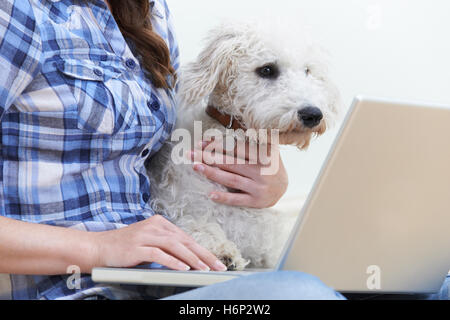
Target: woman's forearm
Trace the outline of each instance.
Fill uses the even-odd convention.
[[[127,268],[154,262],[174,270],[186,271],[190,269],[206,271],[206,270],[225,271],[226,267],[210,252],[196,243],[194,239],[160,215],[156,215],[148,219],[116,230],[100,232],[86,232],[77,230],[27,223],[0,217],[0,273],[35,275],[58,275],[68,273],[68,267],[77,265],[82,273],[90,273],[94,267],[102,267]]]
[[[0,273],[22,274],[33,275],[46,275],[65,274],[69,266],[75,265],[79,267],[83,273],[90,273],[95,264],[96,257],[94,235],[93,233],[69,229],[29,223],[14,220],[3,217],[0,217]]]

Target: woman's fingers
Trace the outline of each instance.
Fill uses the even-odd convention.
[[[220,154],[212,154],[207,152],[203,152],[201,156],[202,156],[202,162],[206,165],[210,167],[215,167],[228,172],[235,173],[241,176],[252,179],[259,176],[261,167],[258,165],[253,165],[246,162],[240,162],[235,158],[230,157],[226,155]],[[196,165],[195,163],[194,168],[197,172],[202,173],[203,168]],[[195,151],[192,155],[192,159],[196,161],[197,154],[196,156]]]
[[[270,144],[263,146],[268,148],[265,153],[256,152],[261,146],[252,145],[248,142],[245,149],[245,161],[237,148],[233,157],[223,149],[223,142],[219,140],[220,141],[204,142],[197,146],[200,150],[193,151],[191,155],[192,160],[196,162],[193,166],[194,170],[211,180],[229,188],[241,191],[241,194],[218,192],[211,193],[210,196],[215,202],[236,206],[259,208],[267,208],[272,206],[278,202],[287,189],[288,183],[287,174],[281,159],[279,147]],[[258,157],[256,163],[248,160],[253,158],[247,154],[255,151]]]
[[[166,267],[173,270],[182,271],[187,271],[192,268],[180,260],[166,253],[162,250],[158,248],[150,247],[143,247],[139,249],[142,262],[156,263]]]
[[[212,270],[217,271],[226,271],[227,267],[215,256],[207,250],[195,242],[191,242],[185,245],[191,250],[207,264]]]
[[[226,271],[227,267],[214,255],[206,249],[198,244],[194,239],[182,230],[176,227],[178,229],[177,236],[179,237],[179,241],[183,244],[203,261],[211,270],[220,271]]]
[[[210,142],[201,141],[199,145],[200,149],[205,152],[224,154],[244,161],[253,163],[257,165],[258,157],[258,146],[254,143],[251,144],[244,141],[239,141],[235,142],[232,148],[225,148],[226,146],[223,140],[214,140]]]
[[[247,178],[235,173],[230,172],[203,164],[194,164],[194,170],[211,180],[229,188],[241,191],[243,193],[221,192],[217,191],[213,192],[209,195],[211,200],[215,202],[230,206],[252,208],[261,208],[263,205],[259,202],[259,198],[251,195],[259,189],[255,184],[254,180]]]
[[[210,198],[215,202],[230,206],[238,207],[253,208],[258,208],[258,204],[256,202],[254,198],[247,194],[243,193],[235,193],[219,192],[218,191],[210,193]]]
[[[218,140],[214,140],[210,142],[201,141],[197,147],[202,151],[210,153],[224,154],[235,159],[237,162],[237,159],[242,160],[254,165],[263,163],[267,165],[271,158],[272,158],[271,154],[277,154],[272,151],[279,151],[277,146],[269,144],[257,144],[256,142],[240,141],[235,141],[231,148],[226,148],[226,145],[222,139]],[[260,159],[262,155],[264,159]]]
[[[147,241],[150,244],[161,248],[168,253],[175,255],[179,259],[185,262],[194,269],[205,271],[213,270],[218,271],[224,271],[228,268],[219,261],[217,257],[201,246],[190,236],[181,229],[173,224],[162,216],[155,216],[150,218],[172,234],[168,235],[170,236],[154,238],[154,231],[150,236]]]
[[[210,271],[212,268],[205,264],[194,252],[189,249],[179,240],[175,238],[175,239],[161,238],[153,242],[158,247],[162,249],[169,254],[184,262],[188,265],[193,269],[203,271]]]
[[[239,174],[234,173],[226,171],[220,168],[213,167],[203,164],[194,164],[194,170],[199,173],[203,175],[209,179],[222,185],[232,189],[245,191],[251,189],[251,185],[253,184],[252,180]]]
[[[193,241],[178,237],[169,238],[165,237],[151,240],[152,244],[161,249],[166,253],[173,256],[178,260],[183,262],[192,269],[202,271],[208,271],[212,270],[219,271],[225,271],[227,268],[210,252]]]

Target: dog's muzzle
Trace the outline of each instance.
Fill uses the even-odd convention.
[[[305,127],[312,129],[319,125],[323,118],[323,114],[321,110],[319,108],[312,106],[308,106],[298,111],[298,117]]]

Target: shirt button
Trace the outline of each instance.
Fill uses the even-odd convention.
[[[155,100],[156,101],[150,102],[152,101],[148,101],[147,106],[148,104],[148,107],[155,111],[159,111],[160,110],[160,106],[159,102]]]
[[[144,202],[144,203],[148,203],[148,202],[150,199],[150,195],[148,193],[144,193],[142,197],[142,198]]]
[[[103,76],[103,72],[99,69],[94,69],[93,71],[95,75],[99,77]]]
[[[148,156],[150,152],[149,149],[145,149],[142,153],[142,157],[144,158]]]
[[[126,66],[131,69],[134,69],[136,67],[136,63],[133,59],[130,59],[126,60]]]

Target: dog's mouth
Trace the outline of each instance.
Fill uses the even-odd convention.
[[[322,135],[326,132],[327,128],[326,122],[322,120],[319,125],[312,128],[308,128],[304,126],[297,123],[292,124],[290,127],[280,131],[279,142],[282,145],[292,145],[297,147],[300,149],[305,149],[309,147],[312,138],[317,137]]]
[[[260,130],[263,130],[267,132],[266,136],[267,140],[263,140],[270,143],[276,143],[280,145],[285,145],[294,146],[302,150],[307,149],[309,146],[312,139],[320,136],[326,132],[327,128],[326,122],[323,119],[318,125],[312,128],[306,127],[297,122],[292,124],[286,128],[259,129],[255,129],[256,137],[252,138],[252,135],[248,136],[249,139],[258,141],[261,143],[260,137],[257,132]],[[278,130],[278,134],[276,137],[277,140],[275,142],[274,130]]]
[[[309,118],[300,118],[296,121],[292,121],[286,127],[278,126],[269,129],[265,128],[255,129],[251,130],[247,128],[256,128],[259,126],[245,126],[241,120],[237,117],[221,113],[218,109],[212,106],[208,106],[206,113],[221,124],[228,129],[240,130],[244,131],[247,139],[255,141],[259,143],[274,143],[273,131],[278,130],[277,143],[281,145],[290,145],[298,147],[300,149],[306,149],[310,144],[312,138],[317,137],[326,132],[327,126],[325,121],[322,116],[319,123],[316,125],[311,126],[311,122]],[[261,140],[261,138],[257,132],[261,130],[266,131],[266,137]]]
[[[266,143],[275,143],[281,145],[294,146],[302,150],[308,149],[312,139],[320,136],[326,132],[327,128],[326,122],[322,121],[319,125],[313,128],[308,128],[295,126],[291,128],[282,130],[278,129],[261,129],[267,131],[266,139],[262,140]],[[258,134],[256,134],[257,138],[252,138],[251,135],[247,137],[251,140],[258,141],[262,143]],[[278,130],[278,134],[275,142],[274,130]]]

